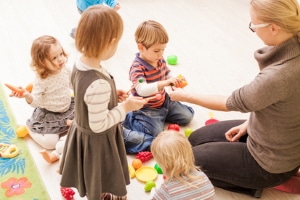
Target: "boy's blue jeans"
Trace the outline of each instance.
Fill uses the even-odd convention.
[[[137,153],[145,150],[149,150],[151,144],[153,140],[159,133],[163,131],[165,122],[171,123],[175,123],[179,125],[184,126],[191,122],[193,118],[194,114],[193,108],[176,101],[171,101],[168,94],[164,103],[161,108],[148,108],[150,107],[140,109],[140,110],[127,113],[126,117],[123,123],[123,133],[125,145],[127,153]]]

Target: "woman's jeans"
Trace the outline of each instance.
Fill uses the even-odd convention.
[[[210,179],[214,186],[215,186],[230,190],[240,188],[259,189],[276,186],[286,181],[298,171],[299,167],[289,172],[278,174],[269,173],[261,167],[259,165],[251,155],[247,148],[246,142],[248,135],[243,136],[238,142],[228,142],[225,137],[225,132],[231,128],[241,124],[246,120],[231,120],[229,121],[221,121],[201,128],[195,131],[190,135],[189,140],[193,148],[196,164],[198,166],[203,170]]]
[[[127,113],[125,120],[123,123],[123,133],[125,145],[127,153],[137,153],[141,151],[148,150],[150,149],[150,146],[153,140],[159,133],[163,131],[165,122],[171,123],[175,123],[179,125],[184,126],[191,122],[194,115],[194,111],[191,107],[184,105],[179,102],[175,101],[171,101],[168,95],[162,107],[158,108],[152,108],[148,107],[135,111]]]

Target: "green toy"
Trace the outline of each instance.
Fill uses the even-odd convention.
[[[162,170],[158,164],[156,163],[154,166],[154,168],[157,172],[159,174],[163,174]]]
[[[167,57],[167,63],[170,65],[176,65],[177,63],[177,56],[175,55],[171,55]]]

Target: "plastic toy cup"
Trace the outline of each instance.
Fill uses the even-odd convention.
[[[177,56],[175,55],[171,55],[167,57],[167,63],[170,65],[176,65],[177,63]]]

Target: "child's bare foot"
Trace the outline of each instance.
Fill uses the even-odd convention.
[[[45,150],[41,150],[40,152],[42,155],[44,159],[45,160],[49,163],[52,163],[60,159],[59,158],[54,152],[48,153],[50,152],[48,152],[44,149]]]
[[[72,122],[72,120],[68,120],[66,121],[67,125],[67,126],[71,126]]]

